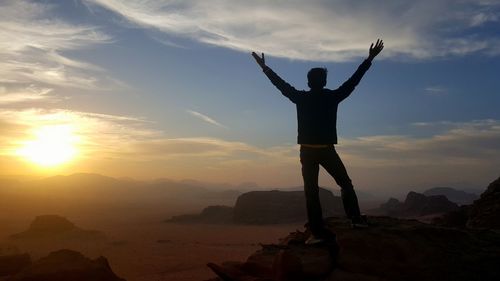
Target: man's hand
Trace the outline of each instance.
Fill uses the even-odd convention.
[[[369,50],[369,54],[368,58],[369,60],[373,60],[373,58],[374,58],[381,52],[384,47],[383,42],[381,39],[378,39],[374,47],[374,44],[372,43]]]
[[[263,69],[266,67],[264,53],[262,53],[261,57],[254,52],[252,52],[252,55],[259,66]]]

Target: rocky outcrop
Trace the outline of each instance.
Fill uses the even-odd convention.
[[[422,193],[427,196],[444,195],[449,200],[460,205],[465,205],[472,204],[474,200],[475,200],[479,197],[476,194],[470,193],[460,190],[455,189],[450,187],[437,187],[426,190]]]
[[[409,192],[404,203],[404,208],[403,213],[406,216],[423,216],[447,212],[458,209],[458,205],[450,201],[443,195],[426,196],[415,192]]]
[[[467,222],[467,226],[472,227],[489,228],[496,229],[500,229],[500,178],[499,178],[490,184],[485,192],[481,194],[480,198],[473,203],[470,209],[469,218]]]
[[[372,210],[371,214],[384,215],[395,217],[408,218],[412,217],[413,218],[446,213],[452,211],[456,210],[459,208],[457,204],[450,201],[443,195],[426,196],[412,191],[408,193],[404,202],[400,202],[399,200],[392,198],[387,202],[383,204],[376,210]]]
[[[233,222],[233,208],[228,206],[209,206],[204,208],[200,214],[191,214],[174,216],[165,222],[182,223],[211,223],[215,224],[222,223],[229,223]]]
[[[88,230],[84,230],[76,226],[71,222],[65,218],[57,215],[42,215],[36,217],[32,222],[27,230],[23,232],[11,235],[10,238],[14,240],[51,239],[51,238],[64,239],[101,239],[105,238],[104,234],[98,231]]]
[[[305,197],[303,191],[282,191],[275,190],[271,191],[253,191],[245,193],[239,196],[234,207],[234,222],[248,224],[267,224],[284,223],[302,221],[306,220]],[[320,187],[320,198],[324,216],[330,216],[343,214],[343,206],[340,197],[334,196],[332,192]]]
[[[120,278],[112,271],[106,258],[102,257],[92,260],[75,251],[69,250],[58,250],[35,262],[31,265],[25,268],[20,272],[7,278],[6,280],[13,281],[64,281],[68,280],[77,281],[126,281]]]
[[[339,249],[336,240],[336,236],[330,231],[324,232],[327,238],[326,242],[318,246],[308,246],[304,244],[310,234],[308,230],[302,232],[298,230],[291,233],[277,244],[261,245],[262,248],[254,253],[244,262],[227,262],[220,265],[212,263],[206,264],[223,280],[264,280],[289,281],[314,280],[328,276],[334,268]]]
[[[211,280],[238,281],[264,281],[334,280],[371,281],[377,280],[392,281],[406,280],[410,281],[433,280],[468,281],[472,280],[493,281],[500,275],[500,254],[500,233],[491,231],[461,230],[453,228],[445,228],[410,220],[385,217],[369,217],[370,227],[366,229],[352,229],[346,219],[330,218],[325,221],[329,230],[335,231],[340,249],[338,256],[331,254],[327,245],[310,246],[303,244],[309,233],[296,231],[275,245],[263,245],[262,249],[254,253],[244,262],[232,262],[208,265],[218,277]]]
[[[391,214],[399,212],[402,207],[403,203],[401,202],[397,199],[391,197],[386,203],[381,204],[379,209],[383,212],[388,213],[386,214]]]

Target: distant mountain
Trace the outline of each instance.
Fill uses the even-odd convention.
[[[383,215],[406,218],[411,217],[419,217],[440,214],[456,210],[459,208],[457,204],[449,200],[443,195],[426,196],[426,195],[410,191],[407,195],[405,201],[401,202],[395,198],[391,198],[385,203],[380,205],[378,209],[367,211],[371,214],[378,215]]]
[[[231,190],[196,186],[169,180],[143,181],[124,179],[119,179],[96,174],[79,173],[66,176],[56,176],[38,179],[22,181],[6,181],[0,182],[0,212],[8,213],[13,212],[18,216],[30,217],[42,213],[56,213],[68,216],[72,216],[83,211],[87,214],[101,214],[105,216],[121,213],[125,215],[137,217],[153,214],[166,213],[173,215],[191,210],[197,209],[201,206],[220,204],[234,204],[236,197],[242,193],[238,190]]]
[[[238,184],[222,183],[218,183],[208,182],[191,179],[185,179],[178,181],[181,183],[190,185],[195,186],[199,186],[211,189],[225,189],[232,190],[230,189],[244,190],[246,191],[250,189],[255,189],[259,188],[258,184],[254,182],[243,182]]]
[[[368,201],[380,199],[380,198],[371,193],[363,190],[355,189],[358,200],[363,201]],[[292,187],[278,188],[272,190],[289,191],[303,191],[305,187],[301,186],[294,186],[296,187]],[[340,187],[334,186],[336,187],[330,187],[326,188],[326,187],[323,189],[331,191],[336,197],[338,193],[339,195],[341,191]]]
[[[146,198],[177,198],[181,197],[190,198],[235,198],[241,193],[237,190],[211,189],[196,185],[192,185],[179,182],[163,180],[159,181],[138,181],[127,179],[118,179],[97,174],[83,173],[79,173],[66,176],[56,176],[22,182],[12,181],[8,181],[0,182],[1,186],[0,192],[20,194],[24,192],[31,194],[50,194],[51,197],[73,198],[81,200],[90,199],[99,201],[111,198],[118,200],[128,199],[129,200],[138,200]]]
[[[449,200],[456,203],[460,205],[466,205],[471,204],[474,200],[478,199],[478,195],[449,187],[434,187],[423,192],[423,194],[427,196],[442,195],[446,196]]]

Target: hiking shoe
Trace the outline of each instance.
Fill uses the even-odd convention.
[[[359,217],[355,217],[351,219],[351,227],[354,228],[366,228],[369,226],[366,215],[360,215]]]
[[[314,245],[318,244],[326,242],[325,241],[325,239],[318,237],[315,236],[311,234],[311,235],[305,242],[306,245]]]

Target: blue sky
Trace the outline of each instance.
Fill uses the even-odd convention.
[[[367,55],[370,43],[382,37],[386,46],[351,97],[340,105],[338,126],[341,139],[338,148],[355,182],[364,190],[384,189],[391,192],[407,186],[453,185],[464,187],[481,187],[498,176],[500,160],[500,83],[498,77],[500,66],[500,2],[483,0],[438,1],[228,1],[142,1],[84,0],[80,1],[4,1],[0,4],[2,17],[0,79],[1,162],[8,174],[36,172],[12,153],[21,140],[30,136],[30,130],[48,124],[77,124],[76,133],[83,139],[80,159],[47,173],[97,172],[114,176],[189,178],[217,182],[237,182],[252,181],[264,186],[301,185],[296,144],[296,119],[294,106],[274,89],[250,56],[250,51],[265,52],[268,65],[297,88],[306,88],[306,73],[312,67],[323,66],[329,69],[328,87],[335,88],[348,78]],[[332,186],[334,181],[322,174],[321,183]]]

